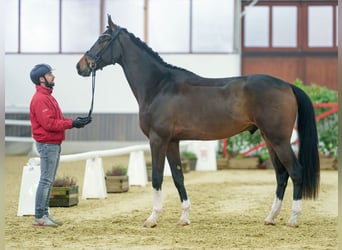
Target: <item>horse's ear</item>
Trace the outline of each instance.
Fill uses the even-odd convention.
[[[108,26],[112,31],[113,33],[115,29],[115,27],[116,27],[111,18],[111,15],[107,14],[108,20]]]

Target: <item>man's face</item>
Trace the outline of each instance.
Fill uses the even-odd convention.
[[[45,77],[48,83],[50,84],[54,83],[55,76],[54,75],[52,72],[49,72],[45,74]]]
[[[53,88],[55,84],[54,81],[55,77],[53,73],[51,72],[49,72],[45,74],[44,77],[40,77],[40,85],[46,88],[50,88],[51,89]]]

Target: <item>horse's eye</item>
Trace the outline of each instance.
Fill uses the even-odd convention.
[[[98,40],[100,43],[101,43],[110,39],[110,36],[106,34],[104,34],[100,36]]]
[[[105,37],[101,36],[100,36],[98,40],[100,43],[104,42],[105,41]]]

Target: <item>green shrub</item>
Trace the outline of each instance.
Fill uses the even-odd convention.
[[[107,170],[106,175],[107,176],[126,176],[127,174],[127,168],[123,166],[119,165],[115,165],[117,166],[113,166],[111,170]]]
[[[329,89],[328,88],[323,86],[319,86],[315,84],[308,85],[304,85],[302,81],[300,79],[296,79],[293,84],[298,87],[305,91],[308,95],[313,103],[337,103],[338,99],[337,91]]]
[[[181,154],[181,157],[183,157],[187,159],[197,159],[197,157],[195,153],[187,151],[183,151]]]
[[[317,127],[319,138],[319,148],[320,152],[328,156],[337,157],[338,133],[338,114],[334,113],[322,119],[317,122]],[[338,103],[338,95],[337,91],[333,90],[313,84],[309,86],[304,85],[301,80],[297,79],[294,83],[296,86],[304,90],[308,95],[313,103]],[[315,108],[316,116],[323,113],[330,108]]]
[[[75,178],[74,177],[70,177],[66,176],[67,177],[58,177],[54,180],[53,185],[53,187],[66,187],[73,186],[77,185],[77,182]]]

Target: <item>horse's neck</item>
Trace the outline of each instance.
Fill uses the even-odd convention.
[[[141,105],[153,96],[153,93],[157,92],[160,86],[160,81],[164,78],[167,71],[165,66],[155,58],[151,54],[146,48],[135,43],[129,35],[125,34],[124,36],[120,37],[121,55],[121,59],[119,63],[122,67],[124,71],[127,80],[140,106]]]

